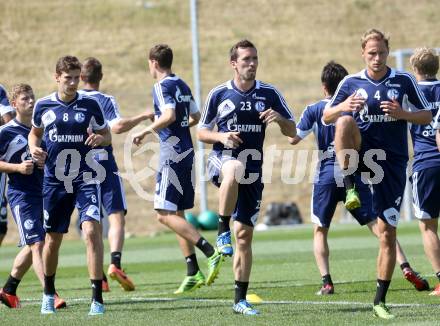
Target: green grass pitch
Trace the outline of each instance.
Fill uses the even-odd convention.
[[[91,293],[85,261],[85,247],[81,241],[65,241],[62,246],[56,284],[59,294],[68,301],[68,308],[52,316],[42,316],[39,312],[42,291],[33,272],[27,274],[20,285],[18,293],[22,300],[22,310],[12,310],[0,305],[0,321],[2,325],[45,325],[57,324],[78,325],[110,324],[115,325],[243,325],[247,324],[258,325],[363,325],[384,324],[372,315],[372,301],[375,291],[375,268],[378,245],[377,241],[367,230],[356,225],[335,225],[330,229],[331,269],[336,292],[333,296],[321,297],[314,295],[320,284],[320,277],[315,264],[312,249],[312,229],[310,225],[294,229],[256,232],[254,240],[254,264],[249,292],[257,294],[265,301],[258,306],[262,314],[256,317],[234,315],[231,310],[233,294],[233,277],[230,258],[225,260],[219,277],[211,287],[203,287],[189,295],[177,296],[173,293],[185,275],[186,268],[174,235],[167,233],[155,237],[127,239],[123,256],[123,265],[136,284],[136,292],[124,292],[114,282],[110,282],[111,292],[104,294],[106,313],[101,317],[87,317]],[[428,296],[428,292],[417,292],[402,276],[400,269],[396,267],[387,300],[397,318],[386,324],[431,325],[438,323],[438,305],[440,298]],[[431,286],[437,284],[429,263],[424,255],[421,239],[416,222],[399,224],[398,236],[412,266],[423,275],[428,277]],[[0,284],[4,282],[9,273],[13,258],[18,250],[15,246],[7,245],[0,248]],[[199,263],[203,271],[206,271],[206,259],[198,252]],[[214,240],[216,233],[210,232],[205,234],[209,240]],[[107,268],[109,253],[105,254]]]

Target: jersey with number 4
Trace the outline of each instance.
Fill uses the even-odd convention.
[[[58,97],[57,92],[53,94],[38,100],[35,105],[32,122],[34,127],[44,129],[43,139],[45,139],[48,156],[46,160],[44,173],[45,179],[45,183],[62,183],[66,177],[70,177],[74,180],[83,180],[83,176],[84,172],[94,172],[96,164],[94,158],[94,153],[91,147],[85,144],[89,130],[97,131],[108,127],[99,103],[93,98],[86,95],[77,93],[75,99],[68,103],[61,101]]]
[[[209,94],[206,102],[203,115],[198,127],[213,130],[216,125],[219,132],[223,133],[230,132],[239,132],[239,136],[243,142],[235,149],[231,150],[226,148],[222,143],[218,142],[213,145],[213,151],[235,158],[246,160],[246,169],[256,171],[261,169],[263,161],[263,146],[265,135],[266,125],[260,117],[261,113],[270,108],[278,113],[284,118],[295,122],[294,117],[289,108],[284,98],[276,88],[271,85],[257,80],[252,88],[245,92],[238,89],[231,80],[213,89]]]
[[[408,160],[407,124],[406,120],[398,120],[386,114],[380,107],[381,102],[394,100],[398,101],[402,108],[407,111],[429,110],[430,106],[422,93],[418,87],[416,81],[413,76],[405,72],[401,72],[388,68],[386,75],[380,80],[374,80],[369,77],[366,70],[364,70],[356,74],[347,76],[341,81],[329,106],[336,106],[353,94],[366,100],[362,109],[358,112],[352,113],[362,134],[362,145],[364,150],[376,149],[380,149],[384,150],[388,158],[392,157],[404,161]]]

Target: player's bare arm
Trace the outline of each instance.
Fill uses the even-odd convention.
[[[126,132],[130,130],[141,122],[146,120],[150,120],[154,123],[154,112],[150,109],[145,112],[141,114],[128,118],[122,118],[111,127],[111,131],[115,133],[116,134],[120,134]]]
[[[295,137],[288,137],[288,140],[291,145],[296,145],[303,140],[302,139],[302,138],[297,135],[293,136]]]
[[[168,109],[165,109],[161,116],[150,125],[140,132],[137,133],[133,135],[133,142],[136,146],[141,144],[144,137],[150,133],[167,127],[171,124],[176,120],[176,117],[174,109],[170,108],[166,108]]]
[[[263,112],[261,112],[259,116],[262,121],[267,124],[274,122],[278,123],[278,124],[283,135],[290,137],[295,137],[296,133],[296,127],[295,122],[294,122],[283,117],[276,111],[272,109],[268,109]]]
[[[345,112],[356,112],[360,111],[365,103],[365,99],[358,96],[354,93],[354,94],[350,95],[346,100],[337,105],[333,107],[325,107],[323,114],[323,119],[322,117],[324,123],[329,124],[334,123],[341,114]]]
[[[100,146],[107,146],[111,144],[111,135],[110,131],[108,127],[98,130],[94,131],[88,130],[89,135],[85,142],[85,145],[87,145],[93,148]]]
[[[199,121],[201,117],[201,114],[198,110],[198,112],[191,114],[190,113],[189,122],[189,127],[191,127],[198,124]]]
[[[31,155],[34,162],[35,163],[36,163],[39,168],[43,168],[47,155],[47,154],[41,147],[40,148],[43,134],[43,128],[37,128],[33,126],[29,134],[28,139],[28,144]]]
[[[34,164],[32,160],[26,160],[21,163],[17,164],[18,163],[10,163],[2,161],[0,161],[0,172],[9,174],[10,173],[19,173],[24,175],[28,175],[32,174],[34,168]]]
[[[221,143],[226,147],[224,148],[233,149],[238,148],[243,142],[239,136],[241,132],[224,132],[226,133],[214,131],[207,129],[203,128],[198,130],[197,136],[198,140],[208,144]]]
[[[380,105],[381,108],[385,114],[399,120],[405,120],[412,123],[417,124],[429,124],[432,119],[432,114],[430,110],[424,110],[413,112],[405,111],[401,106],[398,101],[395,100],[391,101],[382,101]]]

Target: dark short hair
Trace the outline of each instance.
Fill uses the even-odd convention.
[[[156,45],[150,49],[149,55],[149,59],[152,60],[156,60],[161,68],[167,69],[171,69],[172,64],[173,60],[173,52],[171,48],[166,44],[158,44]]]
[[[329,61],[324,67],[322,71],[321,78],[321,82],[326,88],[329,93],[329,95],[333,96],[339,84],[344,77],[348,75],[347,70],[341,65],[333,61]]]
[[[83,81],[87,83],[90,83],[95,84],[100,82],[102,78],[103,75],[102,70],[102,65],[99,60],[93,57],[89,57],[84,60],[81,70],[81,76]]]
[[[230,61],[236,61],[238,57],[238,49],[241,48],[252,48],[256,49],[256,48],[253,43],[246,39],[245,39],[238,42],[230,48]]]
[[[80,70],[81,68],[81,64],[77,57],[68,55],[60,58],[58,60],[56,64],[56,68],[55,70],[58,75],[61,75],[63,71],[64,72],[68,72],[71,70]]]

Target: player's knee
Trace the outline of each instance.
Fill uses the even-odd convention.
[[[239,246],[250,246],[252,239],[253,234],[252,230],[244,229],[237,231],[235,235],[236,240],[236,244]]]
[[[87,223],[89,222],[84,222],[82,228],[84,237],[87,242],[91,241],[91,242],[95,240],[100,238],[101,232],[99,228],[100,227],[96,227],[93,222]]]
[[[335,124],[336,129],[343,130],[341,129],[347,130],[349,127],[350,129],[357,125],[353,117],[352,116],[344,115],[338,118]]]
[[[395,230],[391,229],[392,228],[387,228],[380,233],[380,241],[382,245],[390,247],[394,247],[396,242],[396,234]]]
[[[162,210],[157,210],[157,218],[158,222],[159,222],[164,225],[168,226],[170,221],[170,212]]]
[[[237,160],[232,160],[225,162],[222,167],[222,184],[225,183],[238,183],[239,180],[243,177],[245,169],[243,164],[241,161]]]

